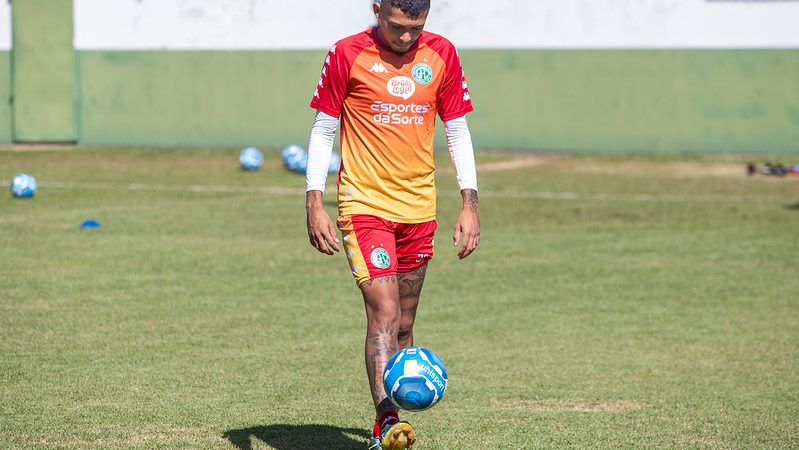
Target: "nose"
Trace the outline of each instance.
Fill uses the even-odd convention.
[[[400,36],[400,42],[404,44],[411,42],[412,38],[409,32],[406,32]]]

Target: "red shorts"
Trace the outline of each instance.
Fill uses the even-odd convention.
[[[342,234],[344,246],[349,263],[358,285],[370,279],[410,272],[422,266],[433,257],[434,234],[437,227],[436,221],[413,224],[396,223],[370,215],[353,215],[338,217],[338,226]]]

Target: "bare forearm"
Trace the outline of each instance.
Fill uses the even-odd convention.
[[[323,208],[323,196],[321,191],[315,190],[311,190],[306,192],[306,212],[316,211]]]

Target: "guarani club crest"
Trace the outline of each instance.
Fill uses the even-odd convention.
[[[370,258],[373,265],[379,269],[387,269],[390,265],[391,261],[389,253],[382,247],[379,247],[374,249],[371,253]]]
[[[419,63],[414,65],[412,69],[412,75],[415,81],[421,84],[427,84],[431,82],[433,78],[433,70],[428,64],[424,63]]]

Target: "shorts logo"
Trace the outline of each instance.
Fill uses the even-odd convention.
[[[431,82],[433,77],[433,73],[432,69],[428,64],[424,63],[417,63],[412,69],[412,75],[414,79],[421,84],[427,84]]]
[[[408,100],[415,92],[416,86],[414,82],[411,78],[403,76],[397,76],[389,80],[387,84],[388,93],[394,96],[403,98],[404,100]]]
[[[390,255],[384,248],[380,247],[374,249],[371,253],[370,258],[372,263],[376,268],[381,269],[386,269],[390,266],[391,262]]]

